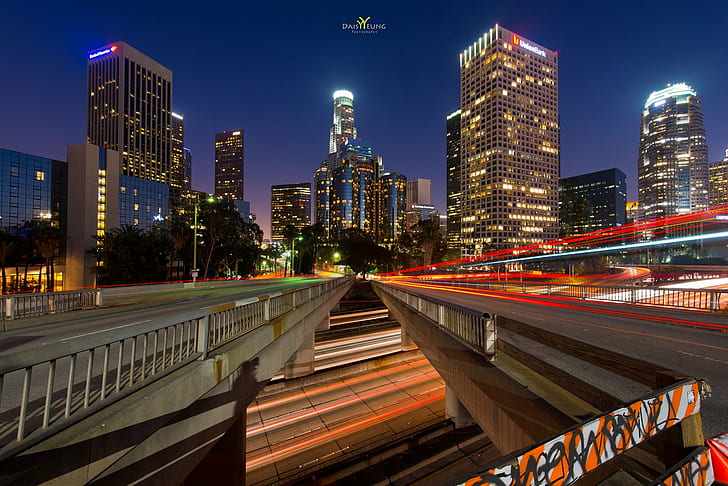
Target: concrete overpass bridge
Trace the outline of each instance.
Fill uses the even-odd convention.
[[[458,424],[478,423],[505,457],[502,465],[463,479],[468,484],[568,484],[578,479],[594,485],[608,478],[641,478],[641,484],[711,484],[712,474],[702,431],[709,437],[728,430],[728,369],[726,360],[728,334],[705,329],[725,329],[727,325],[724,314],[640,306],[549,295],[544,291],[531,296],[508,289],[462,288],[430,282],[373,282],[376,291],[412,341],[419,347],[447,384],[447,412]],[[706,382],[713,386],[713,398],[700,401],[709,394]]]
[[[207,306],[185,306],[182,298],[178,304],[152,306],[133,312],[87,311],[96,314],[72,313],[66,321],[46,326],[49,330],[39,335],[36,328],[23,329],[11,335],[0,335],[0,484],[214,484],[244,484],[245,409],[258,392],[282,367],[289,378],[308,373],[312,368],[314,329],[327,327],[329,312],[351,285],[351,278],[301,281],[284,291],[269,291],[262,295],[218,299]]]

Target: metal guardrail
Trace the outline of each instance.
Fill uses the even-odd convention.
[[[376,282],[371,282],[378,289],[390,295],[394,298],[423,315],[475,351],[490,359],[496,354],[496,329],[495,322],[490,314],[485,313],[443,300],[431,297],[426,298],[405,290]]]
[[[688,289],[649,287],[584,285],[553,283],[545,283],[502,281],[477,283],[446,280],[426,279],[434,283],[483,289],[553,296],[569,297],[578,299],[631,304],[644,304],[680,308],[704,310],[713,312],[724,311],[728,310],[728,289]]]
[[[641,399],[584,422],[563,433],[541,442],[525,452],[520,451],[498,460],[499,464],[486,470],[462,484],[475,485],[570,485],[623,452],[647,441],[691,416],[699,414],[701,406],[700,385],[695,379],[687,379],[651,394]],[[690,454],[673,469],[665,474],[653,484],[677,484],[704,485],[713,483],[713,471],[708,457],[703,450],[696,454]]]
[[[30,441],[37,441],[107,406],[143,386],[196,359],[205,359],[211,351],[240,336],[285,314],[298,306],[309,302],[346,284],[350,279],[340,278],[314,284],[302,289],[273,294],[222,305],[194,314],[187,314],[183,320],[171,315],[167,322],[159,322],[155,328],[119,339],[104,340],[103,333],[98,333],[99,341],[90,346],[76,345],[69,341],[47,349],[48,353],[43,359],[36,359],[37,353],[27,352],[11,356],[0,363],[0,460],[11,456],[26,447]]]
[[[91,308],[100,306],[102,302],[102,294],[100,289],[85,289],[79,290],[39,293],[26,293],[5,295],[1,297],[2,319],[7,320],[26,317],[30,317],[62,312]]]

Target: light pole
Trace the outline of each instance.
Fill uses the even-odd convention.
[[[197,241],[198,219],[198,214],[200,201],[198,197],[194,205],[194,217],[193,240],[193,268],[192,270],[193,286],[196,281],[199,271],[197,267]],[[214,202],[215,200],[214,196],[208,194],[207,202]]]
[[[197,227],[198,219],[199,199],[195,204],[194,209],[193,244],[193,267],[192,271],[193,285],[195,284],[197,277],[198,273],[197,264]]]

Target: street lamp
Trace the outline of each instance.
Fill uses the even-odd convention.
[[[194,219],[193,242],[193,268],[192,270],[193,286],[196,281],[198,274],[199,270],[197,267],[197,240],[198,218],[199,203],[200,202],[198,197],[194,205]],[[214,196],[208,194],[207,202],[215,202]]]

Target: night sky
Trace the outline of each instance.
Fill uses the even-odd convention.
[[[702,100],[711,162],[722,159],[728,144],[728,64],[726,60],[728,2],[595,2],[522,1],[394,2],[193,2],[201,7],[185,7],[186,2],[31,2],[10,0],[0,5],[0,147],[65,160],[66,145],[85,141],[87,51],[114,41],[125,41],[173,71],[173,110],[185,115],[185,144],[193,153],[193,189],[213,192],[214,133],[244,128],[246,145],[245,193],[262,229],[269,235],[270,185],[312,181],[313,172],[328,153],[328,132],[332,119],[332,92],[338,88],[353,91],[357,132],[384,159],[385,170],[431,179],[435,207],[445,211],[445,116],[459,107],[459,53],[496,23],[559,53],[562,178],[617,166],[628,175],[628,199],[636,199],[636,167],[641,109],[649,93],[670,83],[687,82]],[[371,16],[370,23],[387,24],[378,34],[358,35],[342,28],[342,23],[353,24],[359,16]]]

